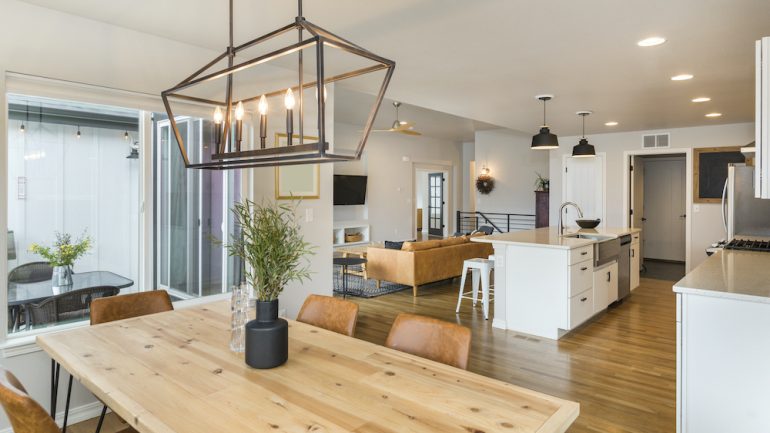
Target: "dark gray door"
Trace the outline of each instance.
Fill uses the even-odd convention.
[[[428,222],[429,235],[443,236],[444,220],[444,199],[443,188],[444,178],[442,173],[429,173],[429,190],[428,194],[429,202],[428,211],[429,209]]]

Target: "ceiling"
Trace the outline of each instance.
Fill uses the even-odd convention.
[[[402,103],[399,109],[399,120],[412,123],[415,130],[428,137],[457,142],[470,142],[474,141],[476,131],[496,128],[497,126],[425,108]],[[374,100],[374,96],[338,87],[335,91],[335,122],[338,121],[362,127],[365,123]],[[383,102],[381,108],[375,121],[373,129],[389,129],[396,118],[395,109],[393,105],[394,101],[386,98]],[[398,135],[405,140],[410,140],[411,136],[403,135]],[[382,134],[385,132],[373,132],[373,134]]]
[[[398,63],[387,97],[413,105],[534,134],[542,122],[542,108],[535,94],[552,93],[557,96],[549,105],[549,123],[556,134],[573,135],[581,132],[576,110],[593,110],[586,127],[588,133],[667,128],[753,121],[754,79],[754,40],[769,35],[770,0],[538,0],[391,0],[384,2],[363,2],[359,0],[305,0],[304,15],[309,20]],[[223,0],[110,0],[25,0],[30,3],[222,52],[227,40],[227,2]],[[235,39],[236,44],[289,23],[296,13],[295,3],[284,0],[236,1]],[[636,41],[652,35],[666,36],[669,42],[657,47],[637,48]],[[675,82],[668,78],[681,73],[695,74],[693,81]],[[690,99],[708,95],[713,101],[695,105]],[[703,115],[714,110],[724,115],[712,120]],[[392,117],[391,107],[384,107],[381,116]],[[616,127],[603,126],[610,119],[620,123]]]

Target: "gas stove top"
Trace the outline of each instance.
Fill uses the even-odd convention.
[[[770,241],[762,240],[734,239],[727,243],[724,247],[725,249],[736,250],[755,251],[766,252],[770,252]]]

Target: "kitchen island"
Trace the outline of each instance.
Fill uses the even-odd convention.
[[[677,431],[683,433],[770,432],[770,370],[768,366],[770,359],[770,252],[722,250],[717,252],[674,285],[677,305],[676,329],[677,335]]]
[[[545,227],[537,229],[472,238],[476,242],[493,243],[495,262],[495,296],[493,326],[556,340],[577,327],[616,300],[618,296],[617,282],[618,266],[616,262],[595,266],[594,257],[594,244],[609,239],[616,239],[624,235],[632,235],[632,269],[636,269],[636,280],[632,271],[632,288],[638,285],[639,247],[640,229],[614,229],[567,230],[560,236],[557,227]]]

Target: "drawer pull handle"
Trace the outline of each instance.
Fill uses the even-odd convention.
[[[611,272],[607,272],[607,282],[610,282],[611,280]]]
[[[588,252],[587,251],[583,251],[582,253],[581,251],[581,255],[583,255],[583,256],[588,254]]]
[[[588,269],[587,267],[583,267],[582,266],[581,271],[584,271]]]
[[[581,302],[585,302],[587,299],[587,297],[584,297],[580,299]]]

